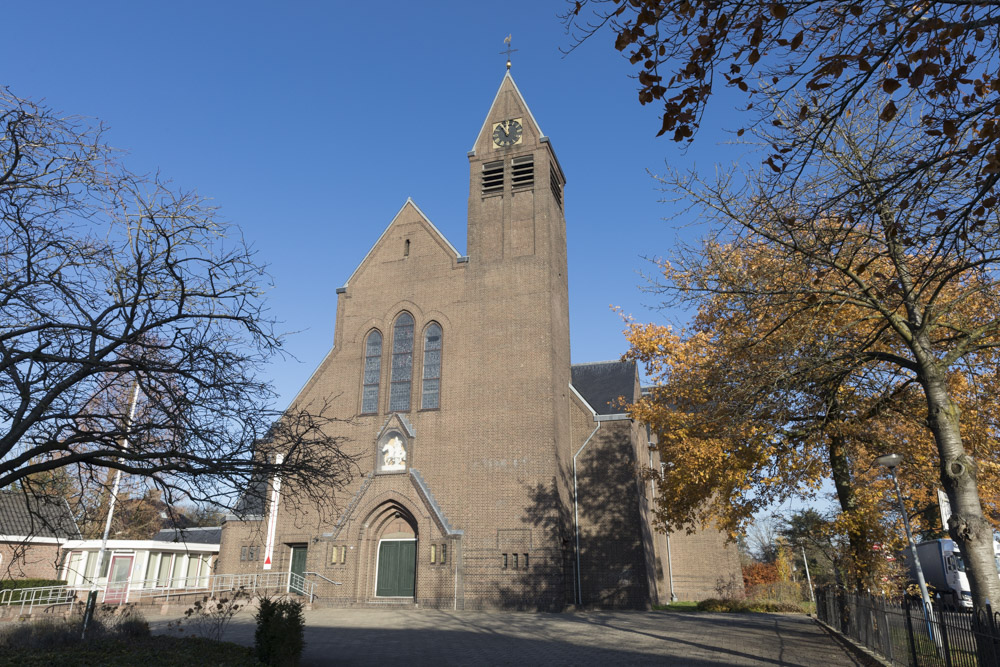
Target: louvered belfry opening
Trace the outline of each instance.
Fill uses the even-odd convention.
[[[559,207],[562,208],[563,202],[560,181],[557,175],[554,166],[550,165],[550,185],[553,196]]]
[[[487,196],[491,195],[502,194],[504,182],[504,168],[503,161],[483,163],[482,182],[482,195]]]
[[[519,189],[531,188],[534,184],[534,170],[533,155],[527,155],[512,159],[512,189],[516,190]]]

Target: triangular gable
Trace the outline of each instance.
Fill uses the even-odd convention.
[[[511,87],[524,109],[526,114],[540,137],[545,137],[537,121],[533,115],[524,98],[508,70],[506,73],[485,117],[479,133],[477,133],[471,152],[474,152],[476,146],[485,132],[487,131],[490,119],[501,95],[504,91],[506,86]]]
[[[344,284],[341,289],[346,288],[358,273],[389,231],[397,221],[405,209],[409,206],[413,208],[430,229],[446,246],[454,255],[456,259],[462,258],[461,254],[430,220],[409,196],[406,201],[392,218],[392,220],[379,237],[348,279]]]

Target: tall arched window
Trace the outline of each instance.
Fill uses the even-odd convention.
[[[391,412],[405,412],[410,410],[410,403],[413,357],[414,327],[413,317],[408,312],[404,312],[399,315],[394,326],[393,339],[389,410]]]
[[[365,347],[365,357],[363,377],[362,414],[378,413],[378,406],[381,371],[382,335],[378,330],[372,330],[367,337]]]
[[[421,409],[439,409],[440,397],[440,386],[442,351],[442,329],[437,323],[433,323],[425,330],[422,384],[422,396]]]

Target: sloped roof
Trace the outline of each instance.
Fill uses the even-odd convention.
[[[580,364],[574,364],[571,368],[572,385],[599,416],[625,413],[625,404],[619,399],[623,396],[626,402],[634,401],[636,366],[634,361],[606,361]]]
[[[73,539],[80,539],[80,532],[65,499],[57,496],[37,496],[17,490],[0,492],[0,535]]]
[[[268,488],[267,478],[261,473],[253,473],[248,486],[238,500],[234,509],[234,513],[238,516],[242,517],[249,516],[260,516],[264,514],[266,496]]]
[[[152,539],[156,541],[173,542],[191,544],[218,544],[221,542],[222,526],[216,526],[214,527],[201,527],[174,529],[164,529],[159,531]]]

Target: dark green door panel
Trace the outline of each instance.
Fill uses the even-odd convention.
[[[303,594],[304,578],[306,563],[307,547],[291,547],[291,559],[289,585],[289,590],[294,593]]]
[[[416,547],[416,542],[412,540],[405,541],[384,541],[380,543],[377,579],[376,596],[385,597],[414,597]]]

